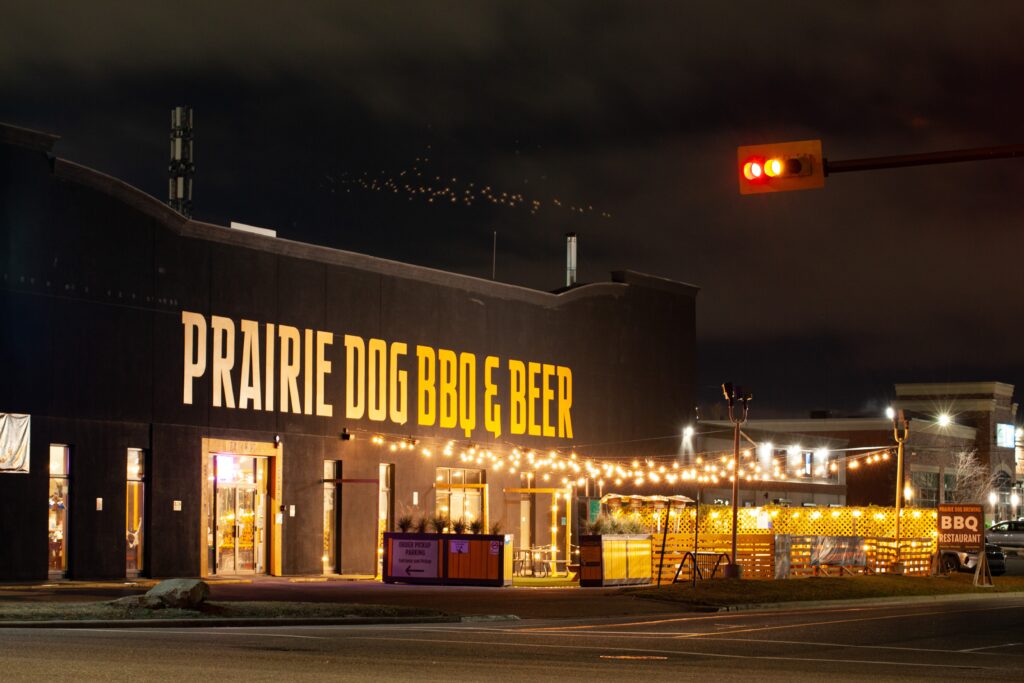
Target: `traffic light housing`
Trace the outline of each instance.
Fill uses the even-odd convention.
[[[752,194],[820,188],[824,186],[824,167],[820,140],[801,141],[737,147],[737,157],[739,188],[741,194]]]

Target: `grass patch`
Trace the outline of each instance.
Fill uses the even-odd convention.
[[[518,587],[567,587],[578,586],[578,581],[573,573],[571,576],[549,577],[540,578],[538,577],[513,577],[513,586]]]
[[[1024,591],[1024,577],[995,577],[993,588],[978,588],[973,586],[973,574],[956,574],[948,577],[902,577],[885,575],[862,577],[812,577],[800,579],[774,580],[745,579],[739,581],[716,579],[698,582],[695,588],[688,583],[653,587],[627,588],[622,592],[642,598],[672,602],[698,607],[775,603],[783,602],[921,596],[974,593],[983,594]]]
[[[0,620],[7,621],[162,619],[278,618],[404,617],[443,616],[443,611],[397,606],[365,605],[341,603],[322,603],[251,601],[210,602],[203,603],[201,610],[129,608],[104,602],[70,603],[0,603]]]

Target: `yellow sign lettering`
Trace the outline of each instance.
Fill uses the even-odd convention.
[[[494,402],[497,392],[497,388],[492,379],[492,371],[500,366],[499,359],[495,356],[486,356],[484,363],[484,417],[485,429],[497,438],[501,437],[501,405]]]
[[[203,375],[206,369],[206,345],[207,335],[205,318],[201,314],[183,311],[181,315],[184,333],[184,365],[183,388],[183,403],[189,405],[193,404],[193,381]]]
[[[514,435],[521,435],[526,433],[527,425],[526,394],[526,368],[523,362],[515,360],[509,360],[508,364],[510,377],[510,432]]]
[[[436,419],[436,412],[437,400],[435,384],[435,352],[431,347],[423,346],[417,346],[418,371],[417,380],[418,393],[417,400],[417,423],[422,426],[434,426]]]
[[[212,372],[213,376],[213,407],[221,407],[223,398],[225,407],[233,409],[235,405],[232,382],[230,372],[234,365],[234,324],[231,319],[219,316],[211,316],[211,324],[213,343]]]

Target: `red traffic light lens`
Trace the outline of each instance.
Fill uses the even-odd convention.
[[[764,170],[761,163],[757,161],[749,161],[744,164],[743,170],[743,174],[746,179],[753,181],[761,178]]]

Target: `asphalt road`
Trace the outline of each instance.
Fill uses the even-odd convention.
[[[4,630],[0,636],[0,677],[5,681],[120,681],[244,680],[249,681],[323,681],[327,680],[446,681],[638,680],[783,681],[826,677],[832,680],[1021,680],[1024,675],[1024,597],[1020,598],[977,599],[909,605],[705,614],[670,614],[578,620],[551,619],[416,626],[78,630]]]

